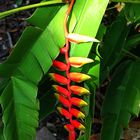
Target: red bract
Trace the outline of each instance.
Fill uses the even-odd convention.
[[[64,128],[69,132],[73,131],[74,130],[74,126],[70,124],[66,124],[65,126],[64,124]]]
[[[64,127],[69,133],[69,140],[75,140],[76,134],[74,130],[74,126],[70,124],[66,124]]]
[[[54,60],[53,62],[53,66],[60,70],[61,71],[65,71],[67,69],[67,65],[64,63],[60,61]]]
[[[68,90],[58,85],[53,85],[54,89],[58,92],[66,96],[70,96],[68,95],[70,94]]]
[[[54,73],[50,73],[49,76],[55,81],[61,84],[66,85],[68,83],[68,79],[65,77],[61,75]]]
[[[69,140],[75,140],[76,134],[77,133],[73,130],[74,131],[70,131],[69,134]]]
[[[83,125],[79,122],[76,120],[72,120],[71,122],[74,127],[80,130],[85,130],[85,129],[84,125]]]
[[[64,116],[68,119],[70,119],[71,115],[66,109],[59,107],[57,107],[57,109],[60,113],[60,114]]]
[[[56,97],[64,106],[69,107],[70,105],[70,104],[69,100],[68,100],[61,95],[60,95],[56,93],[55,94]]]
[[[60,53],[62,54],[66,54],[64,53],[68,52],[68,49],[65,47],[64,47],[60,49]]]
[[[91,79],[91,77],[85,74],[76,72],[71,72],[70,75],[70,79],[75,82],[80,83],[86,80]]]
[[[89,94],[90,93],[89,90],[88,90],[85,88],[78,86],[73,85],[69,87],[71,88],[70,89],[73,93],[74,94],[81,96],[82,95]]]
[[[71,103],[74,105],[80,107],[89,105],[83,100],[75,97],[74,97],[71,98]]]
[[[85,118],[85,115],[80,111],[74,108],[72,108],[70,112],[71,114],[77,118]]]

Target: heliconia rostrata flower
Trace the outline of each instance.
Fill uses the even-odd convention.
[[[62,62],[58,60],[54,60],[53,62],[53,66],[60,71],[61,71],[65,72],[65,76],[61,75],[62,74],[50,73],[49,75],[54,81],[58,83],[58,84],[53,85],[54,90],[55,88],[56,93],[54,93],[56,97],[62,105],[61,107],[57,107],[58,112],[63,116],[69,121],[68,123],[64,125],[64,127],[69,133],[69,140],[75,140],[76,138],[76,133],[75,129],[84,130],[85,130],[85,128],[82,121],[82,124],[81,121],[85,118],[85,114],[81,111],[81,107],[89,105],[84,101],[82,96],[91,94],[89,90],[85,88],[80,86],[80,83],[90,79],[92,78],[89,75],[82,73],[70,71],[70,68],[73,67],[77,68],[81,67],[86,64],[94,62],[93,60],[89,58],[79,57],[69,57],[69,55],[70,43],[95,42],[100,42],[96,39],[88,36],[76,34],[77,33],[68,33],[67,21],[70,13],[74,4],[75,0],[70,0],[70,5],[67,11],[66,15],[64,19],[64,28],[66,43],[64,47],[60,49],[60,54],[65,56],[65,62]],[[79,83],[79,85],[76,84]]]

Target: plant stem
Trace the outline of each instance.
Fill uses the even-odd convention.
[[[70,113],[71,111],[72,106],[71,99],[71,95],[72,93],[70,89],[71,84],[71,80],[69,74],[70,76],[70,66],[69,55],[70,43],[68,39],[66,38],[68,34],[69,30],[68,32],[68,25],[67,27],[68,22],[68,18],[70,14],[74,4],[75,0],[71,0],[70,4],[65,16],[64,21],[64,29],[66,41],[66,46],[67,52],[65,54],[65,58],[67,65],[66,75],[68,80],[67,88],[69,92],[69,94],[68,99],[70,104],[68,109]],[[75,136],[74,125],[72,129],[74,129],[70,131],[72,132],[69,132],[69,140],[75,140]],[[72,114],[69,120],[70,122],[71,124],[72,122]]]
[[[33,8],[42,7],[43,6],[55,4],[63,3],[63,1],[61,0],[54,0],[56,1],[52,0],[54,1],[40,2],[42,3],[33,4],[21,7],[10,10],[4,12],[0,12],[0,19],[9,15],[15,13],[26,10]]]
[[[140,0],[110,0],[113,2],[120,2],[133,3],[139,3],[140,5]]]

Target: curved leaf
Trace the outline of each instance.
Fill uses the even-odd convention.
[[[139,104],[140,106],[140,85],[139,87],[140,79],[140,73],[139,75],[140,67],[140,62],[139,60],[134,62],[130,61],[123,63],[118,68],[107,91],[105,100],[103,106],[102,113],[103,119],[102,138],[101,137],[102,140],[106,139],[111,140],[116,140],[120,139],[120,136],[122,131],[124,127],[127,127],[129,121],[131,116],[134,115],[138,115],[138,114],[140,110]]]
[[[6,137],[6,139],[11,140],[16,139],[14,140],[31,139],[29,140],[33,139],[36,133],[36,129],[35,129],[38,125],[38,111],[39,107],[36,99],[37,93],[37,87],[33,84],[27,81],[24,81],[20,79],[15,77],[11,77],[11,79],[7,86],[3,92],[1,96],[1,101],[2,107],[4,111],[3,117],[4,127],[4,134]],[[25,94],[29,93],[28,94],[28,95]]]
[[[11,140],[15,139],[16,140],[25,140],[25,139],[29,140],[34,139],[36,132],[36,128],[38,125],[38,108],[39,110],[37,99],[36,101],[38,88],[37,86],[39,82],[42,78],[48,71],[52,64],[52,60],[56,58],[59,53],[59,48],[58,43],[53,40],[57,40],[53,37],[54,32],[50,32],[47,27],[43,30],[33,27],[27,27],[16,45],[14,50],[12,53],[4,63],[0,65],[0,75],[11,79],[7,82],[7,86],[4,89],[1,96],[1,103],[3,110],[4,131],[4,135],[6,139]],[[59,21],[63,20],[61,16]],[[49,24],[52,21],[48,21]],[[60,26],[59,23],[58,21],[58,26]],[[65,36],[60,36],[63,37]]]

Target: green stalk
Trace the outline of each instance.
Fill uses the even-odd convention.
[[[55,4],[63,3],[63,0],[54,0],[56,1],[51,1],[43,2],[35,4],[33,4],[21,7],[10,10],[4,12],[0,12],[0,19],[1,19],[12,14],[22,11],[27,10],[33,8],[42,7],[43,6]]]
[[[140,0],[110,0],[113,2],[121,2],[132,3],[136,3],[140,4]]]

